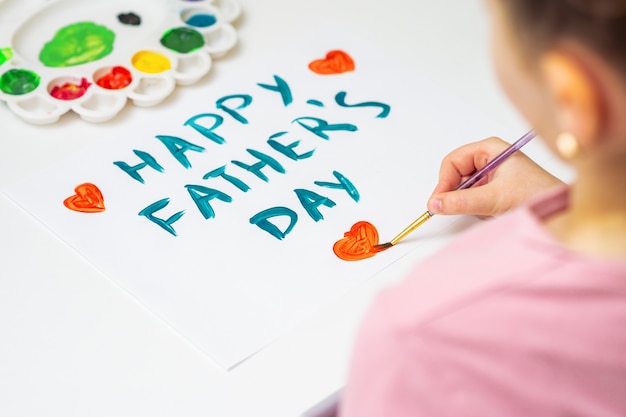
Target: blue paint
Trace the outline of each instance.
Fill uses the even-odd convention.
[[[317,136],[327,140],[330,140],[329,136],[324,132],[328,131],[346,131],[353,132],[358,130],[357,126],[350,124],[330,124],[325,120],[313,117],[300,117],[293,120],[292,123],[296,122]],[[311,126],[306,124],[301,121],[306,120],[315,122],[317,124],[315,126]]]
[[[260,212],[249,219],[250,223],[256,225],[276,238],[280,240],[284,239],[291,231],[295,225],[298,219],[297,213],[286,207],[279,207],[281,206],[267,209]],[[289,223],[284,231],[268,220],[280,216],[285,216],[289,217]]]
[[[328,182],[316,181],[313,183],[319,186],[334,189],[341,189],[345,190],[348,194],[355,202],[359,202],[360,198],[360,194],[356,188],[350,180],[343,175],[337,171],[333,171],[333,175],[338,179],[339,183],[332,183]]]
[[[267,142],[272,148],[282,154],[291,159],[296,161],[309,158],[313,155],[315,151],[314,149],[310,151],[300,154],[296,153],[293,149],[300,144],[299,140],[293,142],[287,145],[285,145],[275,140],[275,139],[280,137],[288,133],[283,131],[275,134],[271,135]]]
[[[138,156],[143,162],[133,166],[131,166],[125,162],[121,161],[116,161],[112,163],[119,167],[134,179],[138,181],[143,184],[144,180],[138,172],[139,170],[149,166],[155,170],[159,172],[163,172],[164,170],[162,166],[149,154],[145,152],[137,150],[133,150],[136,156]]]
[[[343,107],[349,108],[360,107],[377,107],[381,108],[381,112],[375,117],[380,118],[385,118],[389,115],[390,111],[390,107],[388,104],[377,102],[372,101],[349,105],[350,104],[346,104],[345,100],[347,93],[345,92],[340,92],[335,95],[335,100],[337,104]]]
[[[307,99],[307,104],[310,104],[319,107],[325,107],[323,103],[323,102],[313,99],[309,99],[308,101]]]
[[[171,234],[177,236],[176,230],[172,227],[172,224],[179,220],[184,214],[184,211],[180,211],[165,220],[152,215],[156,212],[166,207],[169,203],[170,199],[169,198],[165,198],[151,204],[139,212],[138,215],[146,217],[149,220],[153,222]]]
[[[247,149],[247,152],[258,159],[259,159],[259,162],[252,165],[249,165],[239,161],[233,160],[232,163],[252,173],[265,182],[269,181],[268,177],[261,171],[264,167],[268,166],[278,172],[282,174],[286,173],[284,167],[276,160],[268,155],[253,149]]]
[[[271,137],[268,138],[273,139],[278,138],[283,136],[289,133],[287,132],[289,131],[281,131],[276,133],[275,133],[269,136]]]
[[[304,189],[296,189],[294,190],[300,202],[307,212],[312,219],[317,222],[323,220],[323,216],[319,210],[318,207],[323,205],[327,207],[333,207],[337,204],[334,201],[327,197],[322,196],[312,191]]]
[[[196,14],[187,19],[185,23],[191,26],[204,28],[209,27],[215,24],[217,20],[215,16],[210,14]]]
[[[155,137],[160,140],[166,147],[179,163],[185,167],[186,169],[190,169],[192,166],[190,162],[185,154],[188,151],[200,152],[205,152],[205,148],[194,144],[182,139],[174,136],[158,135]]]
[[[239,110],[249,106],[252,102],[252,96],[245,94],[238,94],[236,95],[230,95],[223,97],[216,101],[216,107],[224,111],[233,117],[234,119],[243,124],[248,124],[248,120],[239,113],[224,104],[227,101],[234,99],[241,99],[242,102],[236,109]]]
[[[232,176],[225,173],[226,165],[211,171],[204,175],[202,179],[207,179],[221,177],[232,184],[236,186],[240,191],[246,192],[250,190],[250,187],[245,183],[237,178]]]
[[[257,85],[268,90],[273,91],[280,92],[282,100],[285,107],[293,102],[293,97],[289,86],[283,79],[276,75],[274,75],[274,80],[276,81],[276,85],[272,85],[259,83]]]
[[[185,187],[188,191],[199,210],[205,219],[215,218],[215,213],[210,203],[210,201],[216,198],[227,203],[231,203],[233,199],[227,194],[215,189],[198,185],[185,185]]]
[[[202,114],[199,114],[188,119],[184,124],[184,126],[189,126],[193,128],[207,138],[218,144],[223,144],[227,141],[222,137],[212,131],[218,128],[223,122],[223,117],[219,115],[211,113],[206,113]],[[210,118],[214,119],[213,125],[209,128],[198,123],[197,121],[206,118]]]

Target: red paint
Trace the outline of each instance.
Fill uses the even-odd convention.
[[[96,213],[105,211],[104,199],[102,194],[98,187],[91,183],[84,183],[79,185],[75,189],[76,194],[75,194],[65,199],[63,203],[68,209],[79,212],[88,213]]]
[[[374,250],[373,246],[379,244],[379,237],[376,227],[367,221],[359,221],[353,225],[349,231],[344,233],[344,237],[336,242],[333,246],[333,251],[340,259],[348,261],[353,261],[365,259],[374,256],[378,251]]]
[[[67,82],[61,85],[57,85],[50,91],[50,95],[57,99],[62,100],[73,100],[78,98],[84,95],[91,84],[83,77],[79,85],[71,82]]]
[[[128,86],[132,81],[132,76],[131,72],[127,69],[121,66],[117,66],[112,68],[109,72],[97,80],[96,83],[101,87],[112,90],[116,90],[124,88]]]
[[[355,63],[349,54],[340,50],[332,50],[327,53],[325,58],[312,61],[309,65],[310,70],[318,74],[325,75],[338,74],[355,70]]]

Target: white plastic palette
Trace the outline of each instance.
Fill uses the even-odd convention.
[[[236,0],[112,0],[105,2],[89,2],[82,0],[54,0],[18,25],[10,38],[11,45],[0,45],[0,99],[6,101],[12,111],[26,121],[35,124],[53,123],[71,109],[88,122],[103,122],[109,120],[121,111],[129,98],[137,106],[154,106],[161,102],[179,85],[193,84],[210,71],[213,59],[221,57],[237,44],[237,32],[231,24],[240,15],[241,7]]]

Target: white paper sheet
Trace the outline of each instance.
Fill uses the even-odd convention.
[[[5,190],[8,195],[97,267],[225,369],[237,364],[415,247],[427,247],[428,239],[416,233],[388,252],[360,261],[346,263],[333,254],[332,247],[356,221],[367,220],[376,226],[384,243],[425,210],[425,202],[435,184],[441,158],[457,145],[494,134],[493,125],[448,94],[392,62],[376,50],[342,32],[324,29],[310,37],[287,43],[253,68],[243,68],[238,74],[221,74],[205,86],[186,89],[180,100],[136,117],[105,145],[94,147]],[[68,209],[63,203],[81,183],[95,183],[103,195],[105,211],[86,214]],[[355,63],[354,71],[323,75],[312,72],[308,65],[332,50],[346,51]],[[280,213],[296,213],[297,220],[284,216],[268,219],[282,232],[292,220],[293,228],[281,240],[249,220],[259,213],[277,207]],[[182,211],[180,218],[164,228],[138,213],[158,201],[169,203],[152,215],[165,220]],[[131,166],[151,161],[138,171],[143,184],[113,162],[123,162]],[[206,220],[188,190],[195,190],[199,200],[210,194]],[[324,138],[302,125],[317,126],[319,119],[342,129],[321,131]],[[226,141],[222,144],[191,126],[194,120]],[[431,234],[447,224],[445,218],[427,225]],[[204,176],[223,167],[230,178]],[[289,159],[289,149],[299,155],[313,153],[300,160]],[[333,188],[316,182],[341,184],[338,178],[344,178],[344,187]],[[309,206],[309,213],[298,198],[297,192]],[[284,146],[270,146],[270,137]],[[347,179],[353,188],[353,196],[348,193]]]

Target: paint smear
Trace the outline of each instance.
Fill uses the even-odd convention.
[[[50,95],[55,98],[61,100],[74,100],[79,98],[83,96],[91,85],[85,78],[82,78],[79,85],[71,82],[67,82],[61,85],[58,85],[52,88]]]
[[[103,88],[111,90],[118,90],[127,87],[132,81],[132,75],[130,71],[126,68],[121,66],[115,66],[107,73],[101,77],[96,81],[96,84]]]
[[[171,69],[171,63],[169,59],[163,55],[159,53],[148,51],[139,51],[133,56],[131,61],[134,67],[140,71],[152,74],[160,73],[165,71]]]
[[[8,61],[13,57],[13,53],[12,48],[8,47],[9,48],[0,48],[0,65],[1,65]]]
[[[185,23],[191,26],[203,28],[209,27],[215,24],[217,20],[215,16],[211,14],[196,14],[186,19]]]
[[[324,103],[318,100],[312,99],[310,99],[305,102],[308,104],[310,104],[319,107],[324,107]]]
[[[326,54],[325,58],[312,61],[309,65],[309,69],[315,73],[322,75],[327,75],[338,74],[353,71],[355,70],[355,64],[351,56],[346,52],[339,50],[331,50]]]
[[[161,44],[167,48],[180,53],[189,53],[202,47],[205,43],[202,35],[195,30],[184,27],[180,27],[178,28],[170,29],[161,37]]]
[[[137,26],[141,24],[141,17],[136,14],[131,12],[129,13],[122,13],[117,16],[120,23],[128,25]]]
[[[356,261],[372,257],[378,252],[371,248],[379,243],[379,236],[376,227],[367,221],[359,221],[353,225],[349,231],[344,233],[344,237],[333,244],[333,252],[341,259],[347,261]]]
[[[104,26],[98,25],[92,22],[79,22],[63,27],[55,34],[54,38],[46,43],[39,54],[39,59],[45,66],[52,67],[64,67],[80,65],[98,60],[110,54],[113,50],[113,46],[115,35],[113,32]]]
[[[37,73],[23,69],[11,69],[3,74],[0,78],[0,90],[7,94],[14,95],[21,95],[26,94],[36,89],[40,82],[40,77]]]
[[[97,213],[105,211],[104,198],[99,188],[95,185],[91,183],[85,183],[78,185],[75,189],[75,194],[65,199],[63,203],[68,209],[78,212],[87,213]]]

